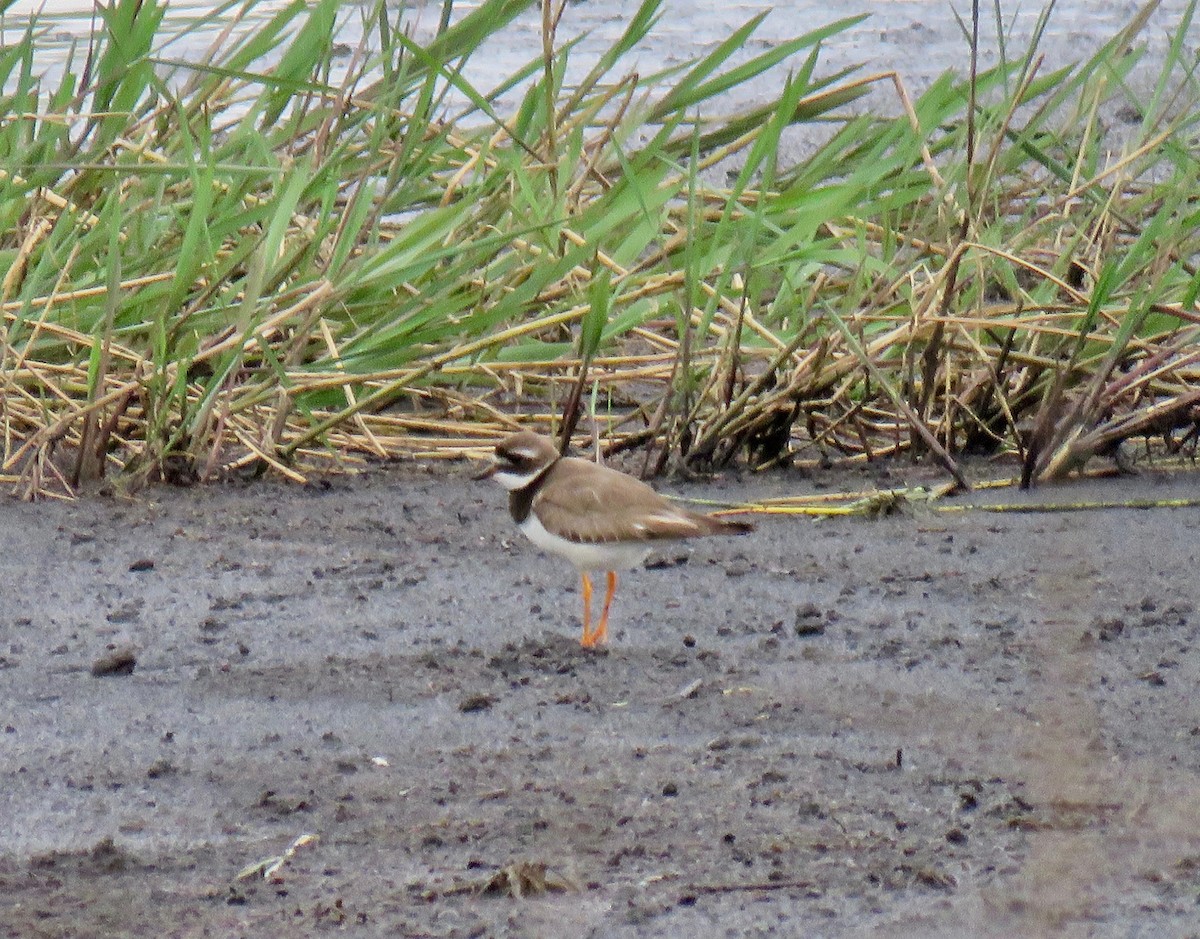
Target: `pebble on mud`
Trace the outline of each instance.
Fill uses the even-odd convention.
[[[686,565],[691,557],[685,549],[669,553],[655,552],[643,562],[643,569],[650,570],[664,569]]]
[[[470,713],[489,709],[498,699],[493,695],[487,693],[471,694],[462,700],[458,707],[459,711],[463,713]]]
[[[96,677],[125,676],[132,674],[137,664],[137,656],[133,647],[125,644],[120,646],[111,646],[93,662],[90,670],[92,675]]]
[[[744,556],[738,555],[727,564],[725,572],[727,577],[734,578],[745,576],[751,572],[752,568],[748,560]]]
[[[177,770],[175,766],[167,759],[158,759],[151,764],[147,770],[146,776],[151,779],[155,779],[174,774]]]
[[[822,617],[822,612],[814,603],[807,603],[797,608],[795,618],[795,625],[794,630],[796,635],[801,637],[823,635],[826,629],[826,624]]]

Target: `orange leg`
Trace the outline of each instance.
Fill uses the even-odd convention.
[[[586,572],[581,572],[583,604],[584,608],[583,621],[583,631],[581,645],[586,648],[592,648],[594,644],[594,639],[590,628],[591,608],[593,588],[591,580]]]
[[[593,646],[605,643],[607,636],[607,626],[611,604],[614,596],[618,581],[617,572],[607,571],[607,590],[600,622],[591,636]]]

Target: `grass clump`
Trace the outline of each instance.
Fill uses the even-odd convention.
[[[404,34],[383,2],[364,11],[364,45],[348,52],[333,45],[336,3],[228,4],[188,21],[220,32],[202,67],[171,58],[172,21],[160,3],[121,0],[101,12],[88,46],[69,52],[63,79],[50,88],[34,67],[38,22],[0,55],[5,116],[0,122],[2,476],[27,494],[68,493],[97,476],[186,479],[268,468],[291,477],[372,454],[471,452],[522,420],[571,434],[587,399],[609,448],[651,443],[651,469],[673,457],[706,466],[746,451],[756,466],[821,452],[865,459],[907,451],[933,454],[954,478],[962,451],[1014,452],[1031,480],[1059,476],[1131,436],[1166,432],[1176,446],[1194,435],[1197,413],[1196,82],[1181,39],[1171,50],[1151,100],[1139,101],[1125,84],[1148,9],[1089,62],[1044,75],[1035,52],[964,80],[947,75],[910,103],[896,75],[819,75],[819,43],[857,20],[848,18],[734,63],[761,16],[704,55],[651,76],[621,71],[621,61],[661,16],[660,0],[645,0],[618,40],[577,84],[564,83],[573,46],[555,41],[562,3],[543,3],[543,49],[493,90],[469,84],[462,65],[529,3],[490,0],[422,45]],[[841,117],[825,144],[797,166],[780,166],[780,139],[797,123],[832,119],[876,82],[894,83],[906,108],[901,117]],[[771,105],[714,120],[716,96],[779,65],[789,68]],[[1123,156],[1107,155],[1096,115],[1115,98],[1133,108]],[[728,164],[740,167],[721,187],[707,181]]]

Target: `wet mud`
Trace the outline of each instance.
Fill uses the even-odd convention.
[[[0,934],[13,937],[319,935],[333,928],[364,935],[448,936],[1050,935],[1195,936],[1200,882],[1200,716],[1196,706],[1200,509],[1111,509],[1068,513],[910,512],[887,518],[763,518],[756,534],[671,548],[621,580],[606,651],[579,648],[579,583],[567,564],[541,555],[511,525],[499,487],[468,481],[465,469],[397,467],[302,488],[263,483],[1,507],[0,808]],[[665,489],[715,499],[854,488],[871,479],[779,473]],[[1032,497],[1051,501],[1192,495],[1195,476],[1142,478],[1051,487]]]

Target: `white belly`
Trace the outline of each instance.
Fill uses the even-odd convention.
[[[639,566],[651,550],[650,544],[642,542],[614,543],[580,543],[567,540],[546,530],[532,512],[520,526],[521,531],[536,545],[543,550],[565,558],[581,571],[605,571],[632,568]]]

